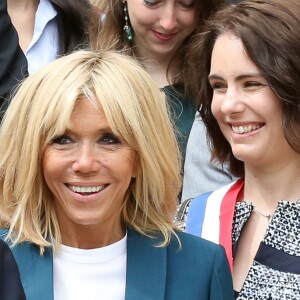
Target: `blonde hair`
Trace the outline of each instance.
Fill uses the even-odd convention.
[[[160,245],[167,245],[176,227],[172,222],[176,207],[178,194],[180,187],[180,156],[172,124],[168,115],[168,110],[163,93],[158,89],[149,76],[132,58],[115,52],[78,51],[51,63],[25,80],[16,94],[4,118],[0,132],[0,226],[9,228],[8,238],[16,243],[28,241],[40,246],[42,252],[45,246],[55,246],[61,241],[60,232],[54,208],[52,204],[52,194],[44,180],[42,166],[42,158],[45,147],[56,136],[64,133],[69,123],[70,117],[76,103],[80,98],[85,97],[91,101],[99,101],[113,131],[122,137],[138,153],[138,173],[126,196],[122,212],[123,222],[145,235],[154,237],[158,231],[164,236]]]

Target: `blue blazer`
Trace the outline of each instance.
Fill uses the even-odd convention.
[[[25,294],[21,282],[19,271],[13,255],[11,251],[6,243],[0,239],[0,300],[25,300]]]
[[[231,276],[224,250],[221,246],[212,243],[195,236],[184,233],[178,233],[182,246],[180,250],[178,242],[174,237],[168,247],[155,247],[159,239],[151,239],[144,236],[132,229],[128,229],[127,252],[127,267],[125,300],[132,300],[195,300],[229,300],[234,299]],[[25,291],[27,300],[49,300],[53,300],[53,258],[51,249],[47,249],[44,256],[40,256],[38,247],[29,243],[20,243],[12,249],[20,271],[22,283]],[[4,238],[5,230],[0,230],[0,237]]]

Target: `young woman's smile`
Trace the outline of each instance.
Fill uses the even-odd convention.
[[[283,153],[293,152],[285,139],[282,127],[282,110],[280,106],[278,98],[269,86],[259,70],[246,54],[241,40],[232,35],[227,33],[219,36],[215,43],[212,54],[211,68],[209,78],[210,83],[213,89],[213,97],[211,107],[213,113],[224,135],[230,144],[235,157],[247,163],[260,166],[282,158]]]

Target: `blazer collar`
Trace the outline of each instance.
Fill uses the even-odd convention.
[[[156,300],[164,299],[166,280],[167,258],[167,252],[166,247],[155,247],[160,240],[161,239],[151,239],[140,234],[132,229],[128,228],[127,249],[127,267],[125,300],[155,299]]]
[[[39,252],[39,248],[35,245],[28,243],[24,242],[24,243],[19,244],[12,249],[13,253],[18,265],[22,282],[26,296],[26,299],[35,300],[54,300],[53,291],[53,263],[52,250],[48,248],[45,251],[42,258]]]
[[[127,264],[126,283],[125,300],[145,300],[149,299],[164,300],[165,291],[167,266],[167,252],[166,247],[155,247],[162,240],[159,238],[153,239],[143,236],[133,229],[128,228],[127,249]],[[22,282],[27,299],[36,300],[40,300],[42,295],[43,300],[53,300],[53,256],[51,248],[46,250],[42,259],[37,246],[27,243],[21,243],[13,248],[14,255],[19,267]]]

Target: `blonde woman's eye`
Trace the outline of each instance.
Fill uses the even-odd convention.
[[[72,141],[70,137],[66,135],[62,135],[62,136],[55,137],[52,141],[51,143],[54,144],[64,145],[72,143]]]
[[[119,138],[114,134],[112,133],[104,133],[98,140],[98,144],[101,149],[110,150],[116,150],[123,147],[123,145]]]
[[[76,144],[69,136],[65,135],[60,135],[62,136],[58,136],[52,139],[51,143],[50,143],[54,149],[61,150],[68,150],[73,149]]]
[[[112,133],[106,133],[102,135],[98,141],[99,144],[106,145],[113,145],[120,144],[121,142],[119,138],[115,135]]]

